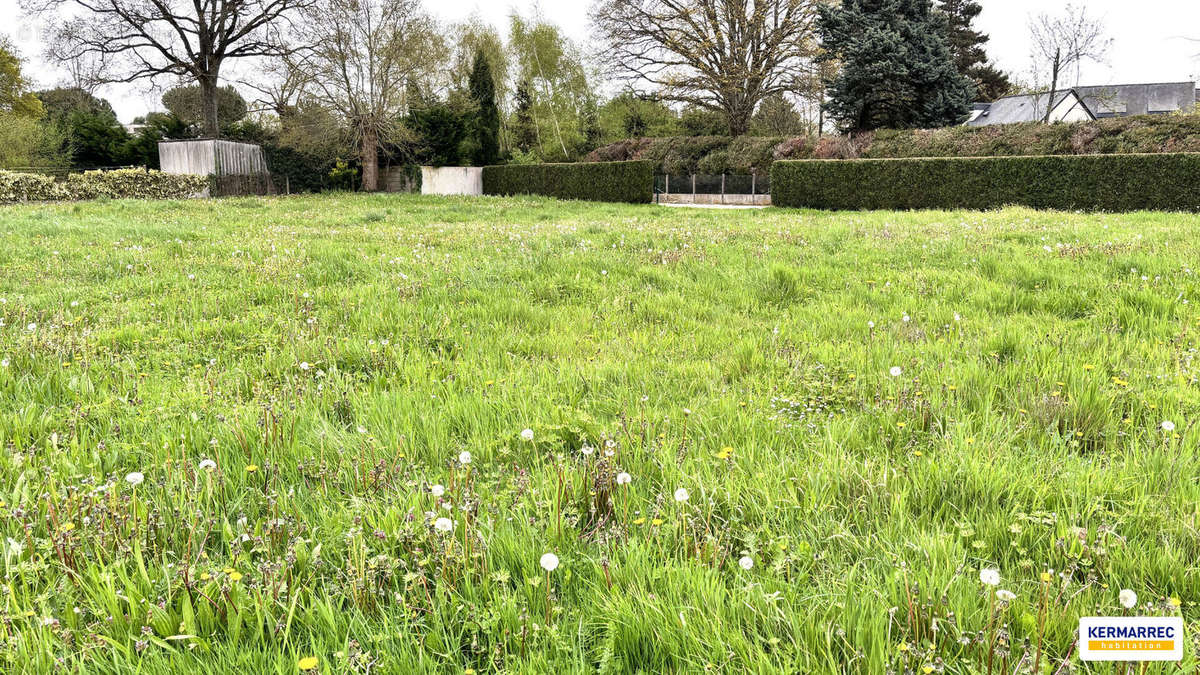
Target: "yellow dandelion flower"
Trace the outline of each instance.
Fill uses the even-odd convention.
[[[1173,596],[1168,599],[1169,604],[1173,607],[1181,607],[1181,598]]]
[[[659,518],[654,518],[651,522],[652,525],[657,526],[661,525],[663,522],[663,520]]]
[[[69,532],[76,528],[73,522],[65,522],[60,527],[61,532]]]
[[[647,518],[643,517],[639,517],[632,522],[636,525],[641,525],[645,523]]]
[[[1040,578],[1042,582],[1047,583],[1051,582],[1052,578],[1052,574],[1048,571],[1045,571],[1040,574]]]
[[[247,473],[253,473],[258,471],[259,467],[255,464],[247,465],[245,469]]]
[[[241,580],[244,576],[239,572],[235,571],[231,573],[230,572],[229,577],[233,582],[237,582]]]
[[[300,659],[297,664],[300,671],[310,671],[315,669],[318,665],[319,661],[317,657],[309,656]]]

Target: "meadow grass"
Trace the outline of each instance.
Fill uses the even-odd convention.
[[[778,210],[723,212],[512,199],[332,195],[175,202],[118,201],[0,208],[0,524],[3,540],[2,672],[173,673],[649,672],[960,673],[1066,672],[1078,616],[1131,613],[1183,615],[1195,637],[1200,592],[1199,315],[1200,216],[1171,214],[1087,215],[1027,211],[834,214]],[[1194,636],[1184,663],[1128,672],[1193,672]],[[1071,672],[1126,673],[1075,661]],[[981,569],[999,569],[999,585],[981,584]],[[1137,608],[1121,607],[1119,590],[1136,591]],[[550,573],[538,566],[547,551],[561,560]]]

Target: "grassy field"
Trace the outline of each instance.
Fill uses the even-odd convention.
[[[989,213],[716,212],[545,201],[338,195],[300,198],[36,205],[0,208],[0,504],[4,566],[1,672],[275,673],[554,672],[1053,673],[1069,656],[1079,615],[1183,613],[1193,636],[1183,668],[1152,666],[1137,673],[1193,672],[1200,609],[1200,385],[1200,217],[1174,214],[1081,215],[1012,210]],[[1125,673],[1076,661],[1071,672]],[[1136,608],[1120,605],[1121,589],[1137,592]],[[553,572],[539,566],[546,552],[558,556]],[[998,585],[982,583],[981,570],[996,569]]]

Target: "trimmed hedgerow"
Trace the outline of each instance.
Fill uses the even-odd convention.
[[[82,200],[102,198],[176,199],[190,197],[203,192],[209,185],[205,176],[169,174],[158,171],[141,169],[123,169],[111,171],[92,171],[79,174],[70,174],[63,182],[44,175],[0,171],[0,203],[12,203],[34,201]]]
[[[1171,210],[1200,211],[1200,153],[1165,154],[959,158],[778,161],[772,166],[772,202],[778,206],[830,209],[992,209],[1014,204],[1043,209],[1101,211]]]
[[[483,192],[489,195],[540,195],[565,199],[612,202],[649,203],[653,197],[654,163],[647,161],[521,165],[489,166],[483,168]]]
[[[976,127],[960,126],[929,130],[880,130],[847,136],[775,138],[679,137],[628,139],[599,148],[586,156],[585,161],[651,160],[658,163],[658,173],[689,173],[696,170],[702,173],[764,174],[776,160],[827,159],[1026,156],[1200,152],[1200,114],[1173,114],[1108,118],[1089,122],[1045,124],[1030,123]]]

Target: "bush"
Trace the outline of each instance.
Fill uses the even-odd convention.
[[[657,173],[689,173],[697,169],[705,173],[721,173],[713,170],[724,166],[724,172],[737,174],[766,173],[775,160],[949,157],[981,157],[1200,152],[1200,113],[1108,118],[1090,122],[1049,124],[1031,123],[977,127],[960,126],[929,130],[879,130],[849,137],[838,136],[777,138],[743,137],[674,137],[625,140],[602,147],[589,154],[584,161],[616,161],[642,159],[657,162]]]
[[[483,169],[483,192],[489,195],[509,195],[532,194],[567,199],[614,202],[649,203],[653,197],[654,163],[646,161],[623,162],[490,166]]]
[[[773,204],[780,206],[832,209],[987,209],[1016,204],[1041,209],[1103,211],[1170,210],[1200,211],[1200,154],[1130,154],[1114,155],[856,160],[776,161],[771,174]]]
[[[208,178],[203,176],[171,174],[142,169],[124,169],[112,171],[95,171],[69,175],[64,181],[56,181],[48,176],[0,171],[0,203],[10,203],[31,201],[80,200],[102,198],[173,199],[192,197],[208,188]]]

